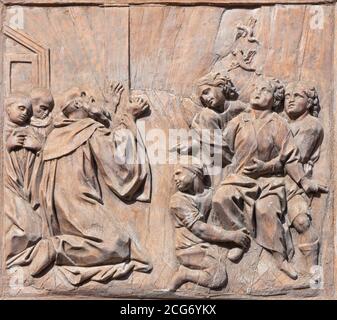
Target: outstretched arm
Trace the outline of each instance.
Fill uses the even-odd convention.
[[[212,242],[231,243],[236,245],[245,249],[249,246],[250,240],[248,235],[248,231],[244,228],[236,231],[231,231],[225,230],[220,227],[202,222],[203,221],[197,221],[192,225],[191,230],[195,235],[204,240],[208,242]]]

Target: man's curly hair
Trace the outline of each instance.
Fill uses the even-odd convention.
[[[300,80],[301,81],[292,82],[288,83],[286,87],[286,92],[290,91],[297,90],[304,93],[308,99],[308,109],[310,114],[315,117],[318,117],[321,108],[317,91],[315,87],[310,83],[306,81]]]
[[[261,77],[256,81],[266,81],[271,88],[272,88],[273,94],[273,105],[272,110],[276,112],[280,112],[283,108],[283,104],[285,96],[285,87],[283,83],[278,79],[271,77]]]
[[[215,72],[210,72],[198,80],[196,84],[198,88],[198,95],[201,96],[200,89],[201,86],[207,85],[217,87],[222,87],[223,93],[226,99],[229,100],[234,100],[238,98],[238,94],[237,90],[229,76],[225,73]],[[201,102],[203,103],[202,99]]]

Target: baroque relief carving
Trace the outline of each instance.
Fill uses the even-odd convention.
[[[32,74],[31,85],[33,87],[44,87],[49,88],[50,84],[50,72],[49,49],[44,47],[35,41],[29,36],[21,31],[16,30],[6,25],[2,28],[4,35],[11,39],[20,45],[28,49],[33,54],[20,54],[22,55],[14,54],[7,54],[6,57],[6,76],[8,86],[6,88],[6,93],[8,94],[12,92],[13,86],[13,81],[11,73],[12,71],[12,63],[32,63],[31,70]]]
[[[320,74],[318,61],[314,70],[307,67],[305,57],[321,54],[325,63],[332,55],[325,57],[323,49],[302,44],[298,49],[302,58],[272,49],[274,40],[280,35],[279,25],[286,19],[285,9],[292,17],[303,9],[301,4],[295,8],[267,6],[241,9],[205,6],[182,9],[167,5],[163,7],[142,6],[118,7],[79,6],[24,9],[27,22],[22,32],[11,28],[6,20],[2,33],[17,44],[5,42],[4,57],[4,175],[3,242],[4,262],[9,278],[18,273],[23,280],[23,290],[48,290],[66,292],[76,289],[112,296],[148,295],[151,291],[157,297],[187,297],[286,293],[311,288],[313,267],[322,268],[328,256],[327,237],[332,237],[331,186],[328,176],[333,170],[325,148],[332,141],[329,115],[333,93],[327,91],[327,71]],[[284,46],[291,48],[301,41],[290,37]],[[227,40],[226,54],[222,55],[216,46]],[[209,20],[210,26],[199,27],[199,19]],[[41,29],[30,21],[41,16]],[[301,28],[308,28],[304,10]],[[115,34],[106,28],[108,22],[116,29]],[[270,38],[264,33],[274,23]],[[154,50],[160,57],[152,62]],[[151,19],[160,13],[159,23]]]

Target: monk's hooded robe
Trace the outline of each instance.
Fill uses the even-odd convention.
[[[151,192],[151,174],[144,147],[140,137],[136,138],[137,130],[134,121],[127,115],[123,115],[114,130],[106,128],[100,123],[90,118],[75,120],[64,118],[54,124],[54,129],[48,136],[42,156],[42,165],[36,174],[40,175],[39,184],[39,201],[44,220],[43,237],[31,252],[23,253],[21,264],[30,263],[31,276],[37,276],[50,265],[56,265],[71,284],[76,285],[89,280],[104,282],[126,276],[134,270],[148,272],[151,267],[133,234],[118,219],[114,213],[114,194],[122,201],[149,201]]]

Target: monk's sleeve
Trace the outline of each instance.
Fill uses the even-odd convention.
[[[278,120],[274,129],[275,134],[274,139],[275,143],[279,150],[279,158],[281,162],[284,166],[285,172],[298,184],[305,175],[303,168],[300,162],[300,154],[298,148],[297,148],[291,131],[286,122],[282,118],[279,122]]]
[[[101,129],[97,130],[93,136],[89,140],[90,146],[97,164],[97,168],[106,184],[116,195],[125,200],[137,200],[147,201],[146,196],[139,200],[138,196],[142,194],[146,188],[144,186],[150,174],[149,165],[147,161],[143,144],[137,138],[137,130],[134,121],[127,115],[123,115],[120,120],[119,124],[113,130]]]

